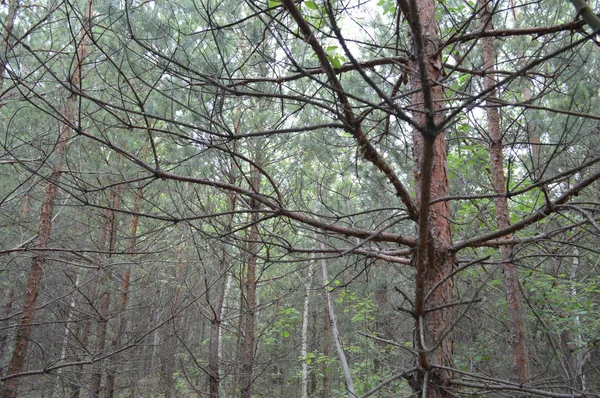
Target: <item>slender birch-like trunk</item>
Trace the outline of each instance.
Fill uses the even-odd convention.
[[[358,396],[355,390],[349,365],[341,342],[340,335],[337,323],[334,306],[330,291],[328,273],[328,266],[325,258],[321,258],[321,264],[323,279],[323,285],[326,301],[329,325],[336,348],[345,379],[346,387],[348,394],[348,398],[354,398]],[[324,243],[321,244],[322,249],[326,249]]]
[[[301,356],[302,360],[301,367],[301,398],[308,398],[309,396],[308,386],[309,382],[309,365],[307,360],[308,348],[308,328],[309,320],[310,300],[310,296],[312,284],[312,280],[314,271],[314,262],[312,259],[309,263],[304,289],[304,303],[302,315],[301,346]]]
[[[331,335],[331,331],[329,317],[327,310],[323,314],[323,321],[322,344],[322,351],[325,358],[329,357],[331,353],[330,341],[329,336]],[[330,398],[331,388],[331,369],[330,364],[325,361],[322,365],[322,371],[323,375],[322,382],[321,398]]]

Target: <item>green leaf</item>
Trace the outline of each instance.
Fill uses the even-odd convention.
[[[279,1],[273,0],[269,0],[268,3],[268,8],[275,8],[281,5],[281,2]]]
[[[315,2],[311,1],[305,1],[304,4],[309,8],[313,10],[318,10],[318,7]]]
[[[333,67],[333,68],[337,69],[341,68],[342,64],[339,58],[335,57],[330,57],[329,59]]]

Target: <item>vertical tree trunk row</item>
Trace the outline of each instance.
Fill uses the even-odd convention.
[[[40,292],[47,255],[46,251],[49,242],[52,229],[52,220],[59,181],[61,176],[64,159],[66,155],[71,129],[69,123],[73,122],[77,97],[74,93],[69,95],[64,109],[63,118],[68,122],[60,124],[59,135],[56,145],[55,166],[48,178],[48,182],[42,203],[37,237],[33,247],[34,255],[29,273],[21,321],[20,325],[17,330],[16,342],[8,372],[9,375],[16,375],[25,369],[25,358],[31,334],[33,319],[35,315],[37,299]],[[87,54],[89,36],[91,27],[92,7],[92,0],[88,1],[85,20],[80,35],[80,41],[75,54],[74,70],[71,75],[71,83],[74,88],[80,91],[81,87],[82,64]],[[4,387],[3,398],[13,398],[17,397],[18,377],[13,377],[6,381]]]

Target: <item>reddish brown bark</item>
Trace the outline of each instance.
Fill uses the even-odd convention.
[[[448,277],[455,264],[454,254],[448,251],[452,238],[448,202],[440,202],[430,205],[431,200],[449,195],[449,187],[445,135],[436,125],[444,94],[441,86],[434,84],[441,75],[441,59],[439,53],[439,32],[435,18],[435,4],[433,0],[414,0],[409,2],[410,11],[408,17],[413,37],[415,57],[410,66],[412,71],[411,84],[415,91],[411,98],[414,120],[418,127],[414,134],[414,171],[417,190],[416,197],[419,210],[418,233],[419,237],[415,261],[417,270],[415,296],[415,306],[417,345],[419,356],[419,370],[413,384],[413,389],[422,391],[424,397],[451,397],[448,387],[451,375],[449,371],[435,368],[435,366],[452,367],[453,340],[449,329],[452,321],[452,307],[447,305],[453,303],[453,279]]]
[[[48,183],[42,203],[37,237],[33,249],[34,255],[29,273],[20,327],[17,330],[16,341],[9,369],[7,374],[13,375],[22,372],[25,368],[25,360],[38,296],[40,292],[46,260],[46,250],[50,240],[55,201],[57,196],[57,186],[62,173],[62,166],[67,149],[71,128],[68,124],[61,123],[59,130],[59,135],[56,145],[56,165],[48,179]],[[89,26],[83,26],[81,33],[81,41],[77,49],[75,67],[71,76],[72,86],[79,87],[81,83],[81,67],[87,53],[87,44],[89,40],[88,32]],[[17,396],[17,391],[19,380],[17,376],[6,381],[4,385],[3,398],[13,398]],[[66,103],[63,116],[66,121],[74,120],[74,109],[76,105],[76,97],[71,94]],[[87,21],[91,20],[92,1],[89,0],[87,12]]]
[[[529,358],[524,325],[517,266],[512,261],[512,246],[504,245],[499,248],[504,270],[504,286],[508,305],[508,309],[511,326],[511,336],[510,340],[513,351],[513,360],[514,374],[519,382],[523,384],[529,382]],[[489,73],[484,76],[484,87],[489,93],[486,103],[486,110],[488,122],[488,132],[491,143],[490,148],[492,183],[494,190],[498,195],[495,199],[496,220],[499,229],[508,228],[510,224],[508,201],[505,195],[506,191],[506,184],[503,163],[503,151],[502,134],[500,128],[500,114],[496,105],[495,74]],[[484,71],[494,70],[496,62],[496,55],[494,49],[494,38],[490,36],[482,39],[484,62]],[[482,2],[482,23],[488,31],[493,29],[491,15],[488,4]],[[506,235],[503,239],[511,239],[513,235]]]

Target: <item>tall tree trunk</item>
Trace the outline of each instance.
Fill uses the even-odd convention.
[[[241,311],[244,317],[243,338],[240,353],[240,382],[241,398],[251,398],[251,394],[253,381],[253,374],[255,335],[255,318],[257,302],[256,291],[256,271],[259,247],[258,212],[260,206],[257,200],[251,197],[250,202],[250,216],[251,224],[247,238],[247,249],[245,257],[246,269],[245,281],[243,287],[243,298]],[[261,174],[256,167],[251,166],[250,177],[250,183],[252,188],[255,193],[260,193]],[[261,165],[260,154],[261,149],[256,148],[257,157],[256,164]]]
[[[116,350],[122,345],[122,339],[126,326],[126,319],[124,313],[127,306],[129,294],[131,272],[131,268],[128,262],[123,271],[121,290],[116,312],[118,324],[117,325],[115,335],[112,342],[112,349]],[[137,232],[139,219],[140,205],[143,195],[142,187],[137,189],[136,195],[134,200],[133,213],[130,226],[130,243],[128,251],[131,256],[135,253],[137,241]],[[119,355],[113,355],[110,360],[110,364],[107,373],[107,378],[106,387],[107,391],[106,396],[109,398],[113,398],[115,393],[116,381],[116,376],[119,364],[118,363]]]
[[[335,314],[334,305],[330,291],[327,262],[325,258],[321,258],[321,264],[323,279],[323,285],[326,301],[329,326],[336,348],[345,379],[346,389],[348,393],[348,398],[354,398],[358,396],[354,388],[352,376],[350,370],[342,344]],[[324,243],[321,244],[322,249],[326,249]]]
[[[486,109],[488,125],[488,132],[491,143],[490,149],[492,184],[497,196],[495,200],[496,217],[498,228],[503,229],[510,226],[508,201],[505,195],[506,191],[506,181],[504,171],[502,134],[500,127],[500,115],[496,101],[496,91],[494,87],[496,83],[496,76],[491,71],[496,67],[496,55],[494,49],[494,38],[490,36],[482,38],[484,63],[484,69],[487,73],[484,77],[484,88],[490,92],[486,101]],[[499,248],[504,270],[504,285],[511,325],[511,343],[513,351],[513,358],[514,374],[521,385],[529,382],[529,358],[524,325],[517,266],[512,261],[512,246],[504,245]],[[492,17],[487,0],[482,0],[479,5],[482,11],[481,18],[481,23],[485,30],[493,30]],[[512,239],[510,234],[503,239]]]
[[[431,0],[409,0],[406,15],[410,25],[415,56],[408,67],[412,71],[411,82],[414,93],[411,97],[413,119],[418,126],[413,134],[414,148],[414,170],[416,186],[416,201],[419,209],[418,226],[418,244],[414,260],[416,267],[415,294],[415,312],[419,371],[414,380],[413,389],[420,391],[423,397],[448,397],[452,395],[448,390],[451,372],[434,366],[448,367],[452,367],[453,341],[451,332],[452,308],[448,304],[453,302],[453,278],[449,276],[455,265],[454,254],[448,251],[452,240],[449,204],[445,201],[429,205],[432,199],[448,196],[449,188],[445,134],[438,126],[439,113],[443,99],[443,88],[435,82],[441,78],[442,66],[439,50],[439,30],[436,23],[435,1]]]
[[[40,292],[46,258],[46,250],[49,242],[52,228],[52,218],[54,211],[54,206],[57,195],[57,185],[61,177],[63,164],[72,127],[65,123],[61,123],[59,129],[59,135],[56,145],[56,165],[48,179],[48,183],[42,203],[37,237],[34,246],[34,255],[29,273],[25,298],[20,326],[17,330],[16,342],[8,372],[9,375],[15,375],[25,370],[25,359],[32,328],[32,324],[36,309],[37,298]],[[83,62],[86,57],[91,26],[92,8],[92,0],[87,3],[86,18],[80,34],[81,40],[77,47],[75,65],[71,78],[71,84],[78,89],[81,89],[81,70]],[[4,385],[3,398],[15,398],[17,394],[18,383],[19,377],[7,379]],[[68,121],[74,121],[74,110],[77,98],[75,94],[71,94],[66,102],[64,112],[64,119]]]

